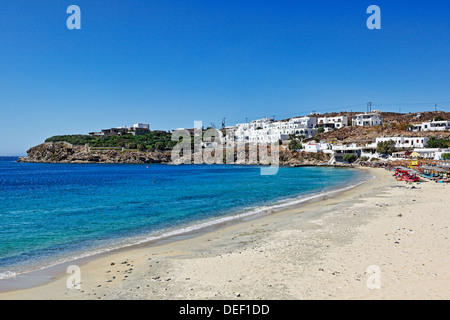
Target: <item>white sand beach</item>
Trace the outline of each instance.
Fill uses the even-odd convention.
[[[32,288],[0,293],[0,299],[292,299],[450,299],[450,293],[450,229],[450,185],[425,182],[410,188],[403,182],[396,181],[390,172],[383,169],[363,168],[370,171],[376,178],[338,196],[225,227],[193,237],[159,245],[146,245],[96,257],[80,265],[81,275],[81,290],[68,289],[66,285],[69,274],[58,276],[47,284]],[[379,288],[369,286],[378,274]],[[379,270],[376,275],[371,270]]]

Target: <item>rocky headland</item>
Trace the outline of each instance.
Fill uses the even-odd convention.
[[[139,164],[161,163],[172,164],[181,164],[181,161],[172,162],[171,155],[171,151],[144,151],[134,150],[99,148],[92,148],[88,146],[77,146],[62,142],[44,143],[31,148],[27,152],[27,157],[20,157],[18,162],[39,163],[80,163]],[[312,153],[291,151],[280,148],[279,153],[279,165],[284,166],[291,166],[328,165],[330,159],[329,155],[320,153]],[[258,157],[252,157],[251,151],[247,148],[244,156],[235,149],[234,156],[235,163],[240,164],[268,164],[260,161]],[[245,163],[239,163],[238,158],[242,160],[245,156]],[[195,154],[192,154],[191,163],[194,163]],[[253,162],[248,159],[257,159]],[[212,154],[214,157],[214,150]]]

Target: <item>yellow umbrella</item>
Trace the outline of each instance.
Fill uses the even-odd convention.
[[[411,159],[408,167],[411,168],[412,168],[419,165],[418,157],[419,159],[420,155],[416,152],[414,152],[410,154]],[[412,159],[415,158],[417,159]]]

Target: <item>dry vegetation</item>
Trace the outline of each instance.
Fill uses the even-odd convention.
[[[418,113],[398,114],[400,113],[381,113],[384,122],[382,126],[362,127],[354,127],[350,126],[337,130],[321,134],[319,139],[329,142],[339,142],[347,144],[354,143],[361,145],[372,142],[374,142],[377,137],[386,136],[401,136],[437,138],[438,139],[450,139],[450,131],[438,132],[412,132],[407,130],[407,125],[420,123],[429,121],[437,117],[441,117],[446,120],[450,120],[450,113],[438,111],[439,112],[426,112],[420,113],[420,118],[417,117]],[[355,113],[343,112],[341,115],[347,115],[350,120]],[[321,116],[335,116],[339,115],[338,113],[329,113]]]

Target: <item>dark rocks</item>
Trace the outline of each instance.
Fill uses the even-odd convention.
[[[56,143],[46,143],[30,148],[27,152],[28,156],[19,158],[19,162],[55,163],[126,163],[135,164],[158,163],[166,163],[170,162],[170,152],[161,152],[157,151],[149,152],[143,152],[132,150],[123,151],[115,150],[96,150],[86,146],[75,146],[62,142],[58,142]]]

